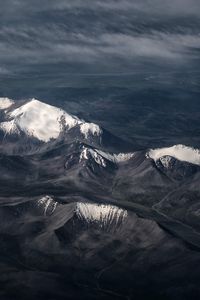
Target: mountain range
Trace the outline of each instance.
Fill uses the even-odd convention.
[[[17,288],[19,299],[67,299],[83,299],[146,299],[174,299],[174,294],[179,299],[187,299],[180,297],[193,293],[200,296],[200,291],[197,284],[200,274],[198,269],[193,268],[200,260],[200,225],[199,185],[200,175],[200,150],[187,145],[171,145],[154,149],[136,150],[133,144],[115,136],[100,126],[70,114],[61,109],[35,99],[15,101],[8,98],[0,98],[0,209],[1,221],[0,238],[2,246],[0,250],[2,259],[0,263],[5,273],[1,280],[6,288],[0,294],[2,299],[14,299]]]

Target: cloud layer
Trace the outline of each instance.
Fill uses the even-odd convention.
[[[187,66],[198,61],[200,46],[200,23],[198,13],[200,9],[200,2],[196,0],[176,0],[172,2],[159,0],[138,0],[134,1],[126,0],[119,1],[115,0],[100,1],[90,0],[82,1],[78,0],[68,1],[61,0],[57,1],[47,0],[40,1],[24,0],[10,0],[1,4],[0,19],[0,74],[6,74],[10,72],[20,72],[24,70],[41,69],[45,66],[62,64],[68,72],[96,72],[104,70],[108,72],[115,71],[130,71],[137,66],[142,67],[149,64]]]

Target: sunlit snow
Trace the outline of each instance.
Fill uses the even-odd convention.
[[[69,114],[63,110],[54,106],[47,104],[33,98],[32,100],[17,108],[7,114],[8,121],[0,123],[0,128],[7,133],[17,133],[16,130],[17,128],[26,134],[44,142],[48,142],[52,139],[57,139],[61,133],[66,131],[76,126],[77,126],[82,134],[87,138],[89,134],[95,135],[99,136],[102,132],[99,126],[93,123],[87,123],[80,119],[75,116]],[[8,107],[13,103],[7,98],[0,98],[5,100],[0,100],[0,109],[3,108]]]
[[[128,214],[127,210],[122,209],[112,205],[97,204],[91,203],[77,203],[77,205],[76,212],[79,218],[84,220],[89,223],[97,223],[100,225],[109,225],[114,223],[115,225],[120,224],[124,222],[128,215]]]
[[[200,152],[198,149],[194,149],[194,148],[182,145],[175,145],[171,147],[152,149],[147,153],[147,157],[149,157],[156,161],[164,156],[170,156],[175,158],[181,161],[183,161],[197,165],[200,165]]]
[[[4,99],[4,97],[0,97],[0,110],[3,110],[8,108],[15,103],[14,102],[14,101],[10,99],[5,97]]]

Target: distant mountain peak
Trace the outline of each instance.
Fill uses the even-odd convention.
[[[169,147],[162,148],[152,149],[146,154],[146,156],[154,160],[155,162],[161,159],[162,159],[162,161],[165,165],[168,164],[171,159],[170,157],[172,157],[178,160],[196,165],[200,165],[200,152],[198,149],[194,149],[194,148],[179,144],[180,145],[176,145]]]
[[[107,165],[106,161],[103,156],[100,155],[97,150],[83,146],[83,148],[80,154],[80,158],[79,162],[84,161],[82,160],[87,160],[91,158],[94,159],[95,162],[99,165],[103,167],[106,167]]]
[[[133,157],[134,157],[135,153],[118,153],[118,154],[101,151],[101,150],[89,147],[83,146],[80,156],[79,162],[83,161],[84,160],[88,160],[92,158],[97,164],[105,168],[108,164],[116,164],[129,160]]]

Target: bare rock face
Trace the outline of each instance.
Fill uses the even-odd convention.
[[[183,180],[194,175],[198,172],[200,171],[200,166],[190,163],[182,161],[180,161],[173,157],[169,156],[164,156],[160,158],[155,162],[155,163],[158,169],[160,170],[170,178],[177,180]]]

